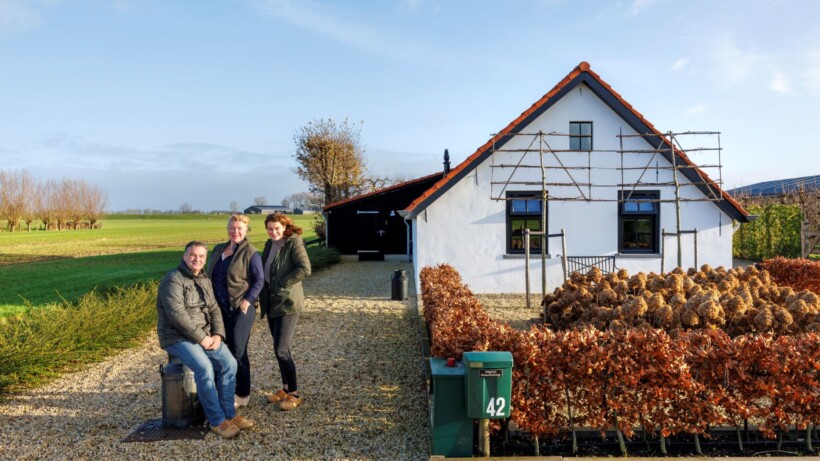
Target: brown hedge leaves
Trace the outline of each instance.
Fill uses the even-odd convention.
[[[618,428],[629,437],[637,427],[651,434],[704,433],[707,427],[728,424],[738,425],[752,418],[767,437],[775,437],[777,431],[819,420],[820,407],[820,337],[795,325],[795,320],[816,322],[817,306],[812,297],[772,285],[767,272],[712,269],[708,267],[684,275],[681,270],[664,276],[638,274],[631,278],[623,271],[613,277],[591,272],[585,276],[578,274],[546,299],[551,323],[563,327],[557,332],[544,325],[520,332],[490,319],[450,265],[423,268],[420,274],[424,312],[430,329],[433,356],[460,358],[463,352],[473,350],[508,350],[514,355],[512,419],[523,429],[534,435],[558,436],[577,427]],[[799,300],[806,304],[787,310]],[[788,323],[782,312],[793,315]]]

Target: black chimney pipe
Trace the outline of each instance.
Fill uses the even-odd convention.
[[[444,167],[444,175],[448,174],[450,170],[450,161],[448,149],[445,149],[444,154],[444,163],[443,161]]]

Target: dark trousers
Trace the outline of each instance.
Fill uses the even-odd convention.
[[[277,317],[268,317],[268,323],[273,339],[274,350],[282,378],[283,388],[290,392],[294,392],[298,390],[297,384],[296,367],[291,354],[291,342],[293,334],[295,330],[299,314],[296,313]]]
[[[237,362],[236,385],[235,394],[240,397],[246,397],[250,395],[250,366],[247,348],[252,327],[254,322],[256,309],[252,303],[244,315],[240,309],[228,310],[222,310],[223,318],[227,337],[225,342]]]

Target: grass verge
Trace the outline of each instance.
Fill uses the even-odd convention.
[[[156,297],[158,281],[149,281],[129,286],[92,290],[73,302],[54,303],[44,306],[28,307],[22,314],[0,318],[0,399],[17,389],[40,385],[66,372],[75,371],[82,365],[99,361],[117,352],[135,345],[137,341],[156,326]],[[340,255],[336,249],[316,246],[308,249],[313,270],[318,271],[340,261]],[[165,267],[166,272],[174,268],[172,264]]]
[[[67,371],[74,371],[77,366],[98,361],[120,350],[133,346],[138,338],[156,325],[155,307],[157,282],[136,284],[130,287],[111,289],[104,292],[92,291],[73,303],[55,304],[28,309],[24,315],[0,319],[0,396],[18,387],[37,385]]]
[[[51,304],[62,304],[66,301],[74,303],[87,293],[97,290],[103,291],[116,287],[129,286],[136,283],[158,280],[178,263],[182,255],[182,251],[178,249],[166,250],[153,251],[42,261],[23,264],[0,266],[0,277],[3,281],[0,285],[0,317],[23,315],[29,306],[38,308]]]

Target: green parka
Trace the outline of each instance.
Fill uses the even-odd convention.
[[[311,266],[303,240],[299,235],[294,233],[286,239],[279,251],[274,255],[269,274],[270,283],[265,283],[259,297],[261,309],[261,316],[276,317],[300,312],[304,305],[304,292],[301,281],[311,274]],[[272,241],[268,240],[265,245],[261,257],[264,265],[271,251]]]

